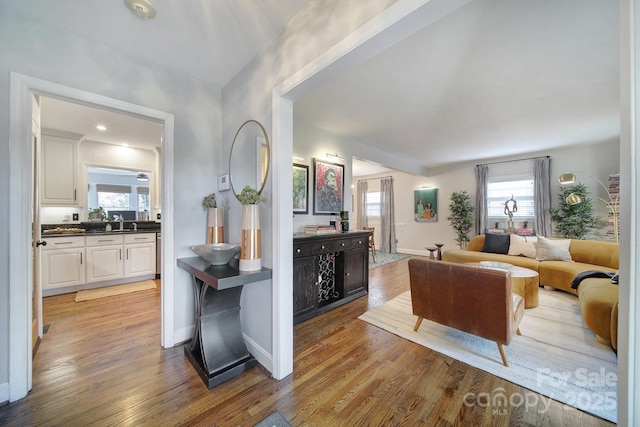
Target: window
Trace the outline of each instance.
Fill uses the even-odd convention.
[[[380,199],[381,193],[379,192],[367,192],[367,201],[366,214],[368,218],[375,217],[381,217],[381,203]]]
[[[513,197],[517,203],[517,211],[513,213],[513,218],[528,219],[532,219],[535,217],[534,208],[534,183],[532,178],[523,179],[521,178],[516,180],[488,182],[487,186],[488,218],[492,220],[498,219],[503,220],[507,218],[505,211],[505,202]]]
[[[96,187],[98,199],[98,205],[109,211],[110,209],[125,210],[130,210],[131,204],[131,186],[99,184]]]

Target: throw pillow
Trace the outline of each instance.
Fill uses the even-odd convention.
[[[537,236],[522,236],[514,234],[510,234],[510,242],[509,246],[508,255],[521,256],[532,258],[536,258],[536,249],[535,244],[537,241]]]
[[[482,251],[487,253],[506,254],[508,253],[510,240],[509,235],[507,234],[485,233],[485,239]]]
[[[536,259],[540,261],[550,260],[571,261],[572,260],[569,250],[571,239],[562,239],[552,240],[548,239],[543,236],[537,236],[536,249]]]

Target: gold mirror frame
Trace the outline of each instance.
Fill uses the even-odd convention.
[[[240,126],[234,137],[229,158],[229,179],[232,190],[238,201],[240,192],[247,185],[256,189],[260,195],[265,186],[270,164],[270,142],[266,131],[263,125],[259,122],[252,119],[245,122]]]

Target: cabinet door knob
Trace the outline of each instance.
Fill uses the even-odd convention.
[[[362,241],[360,240],[359,239],[358,244],[362,244]]]
[[[342,244],[341,242],[341,246],[344,247],[345,245],[344,241]]]
[[[301,253],[301,249],[299,247],[296,251],[297,253]]]
[[[325,248],[324,244],[323,246],[322,244],[321,249],[324,250]]]
[[[347,273],[346,276],[350,276],[350,273]]]

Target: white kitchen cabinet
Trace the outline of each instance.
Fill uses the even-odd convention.
[[[123,235],[103,235],[101,236],[86,236],[86,250],[87,262],[86,266],[87,272],[87,283],[99,282],[123,278],[123,267],[124,263],[123,248]]]
[[[156,268],[156,233],[145,233],[141,234],[125,235],[124,254],[124,278],[154,274],[155,276]]]
[[[43,289],[50,289],[85,284],[85,242],[84,237],[72,236],[74,237],[60,237],[47,239],[43,239],[47,244],[41,247]]]
[[[78,134],[47,129],[42,129],[41,190],[41,205],[73,206],[78,204],[78,149],[82,135]]]

